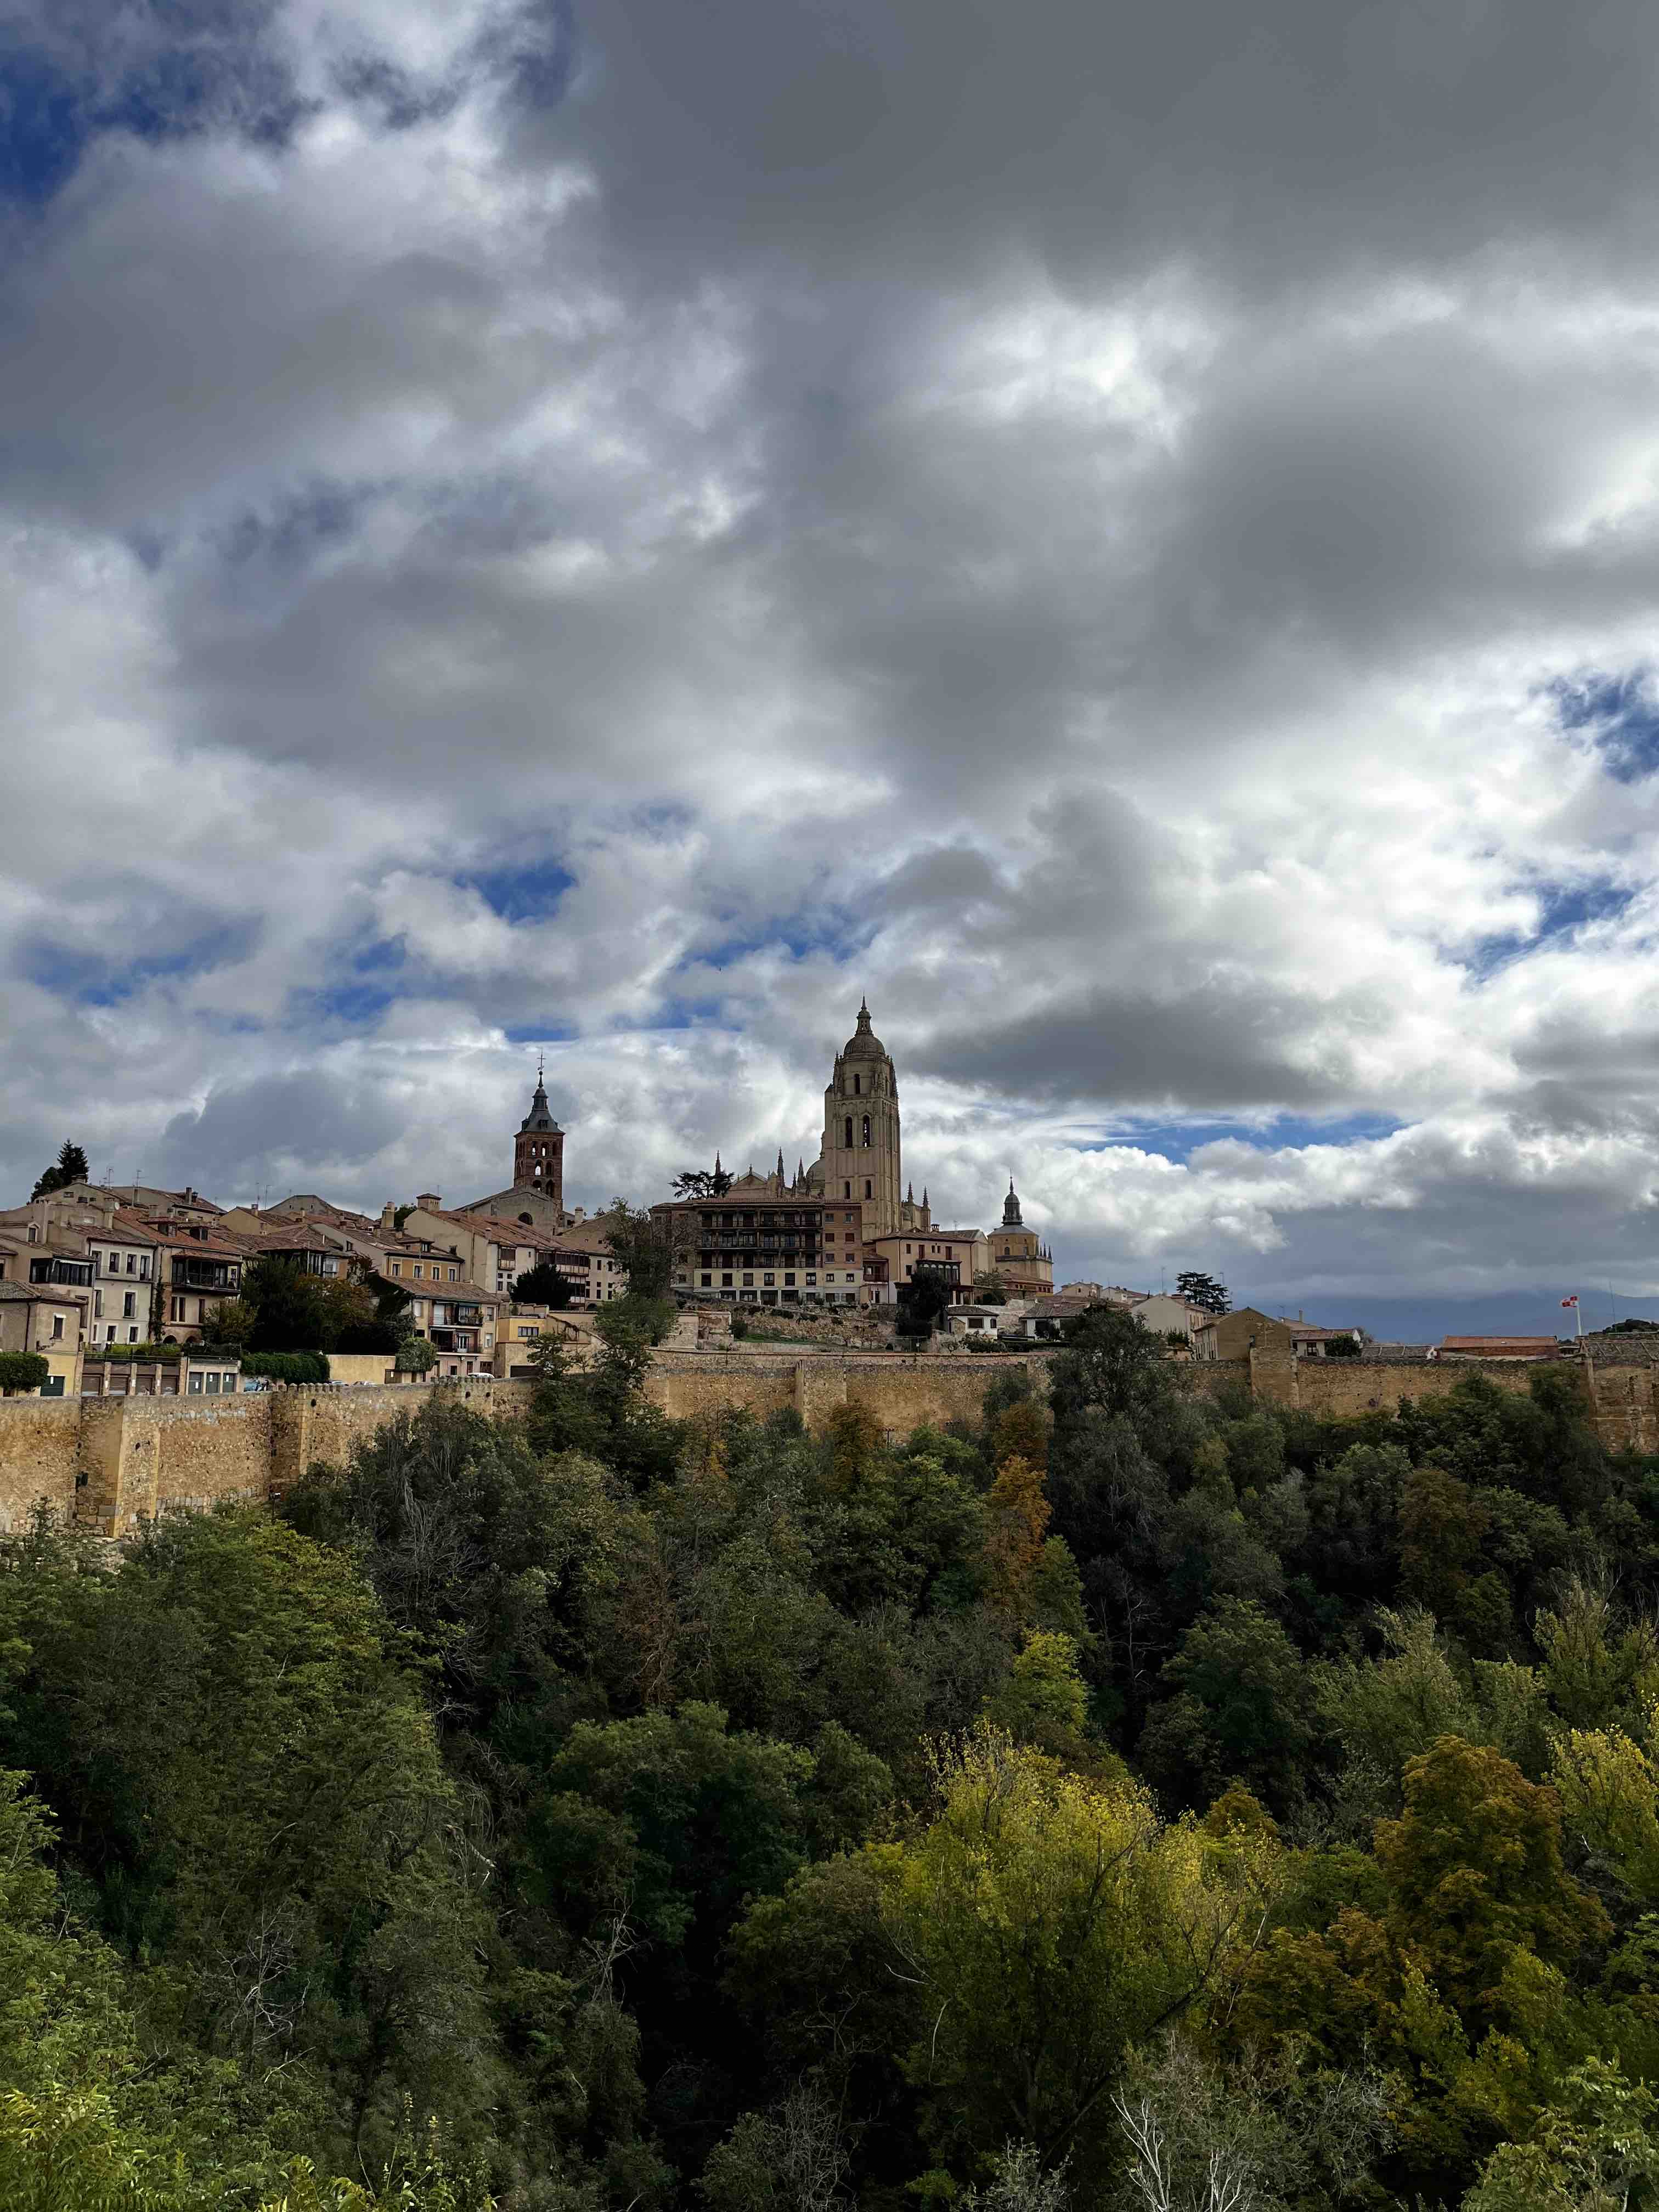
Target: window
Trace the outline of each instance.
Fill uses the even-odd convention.
[[[447,1280],[453,1283],[458,1279],[458,1272],[456,1268],[452,1267],[448,1269]]]
[[[816,1273],[807,1272],[805,1278],[806,1285],[810,1287],[816,1286],[817,1279]]]
[[[864,1195],[866,1200],[872,1198],[872,1184],[871,1179],[866,1179],[865,1184]]]
[[[853,1116],[845,1116],[845,1146],[849,1149],[854,1146],[854,1127]]]
[[[204,1388],[204,1377],[200,1372],[193,1371],[189,1376],[189,1392],[193,1395],[203,1394]]]
[[[725,1288],[732,1287],[733,1283],[733,1277],[732,1272],[724,1272],[721,1277],[721,1286]]]
[[[136,1344],[138,1340],[138,1332],[136,1326],[129,1328],[127,1340],[130,1344]]]
[[[795,1286],[797,1279],[795,1273],[785,1272],[784,1279],[785,1287],[792,1287]]]
[[[861,1142],[863,1146],[867,1147],[871,1142],[871,1127],[870,1118],[867,1114],[862,1117],[861,1127]]]
[[[745,1273],[743,1277],[743,1286],[747,1287],[752,1287],[754,1281],[753,1273]]]
[[[422,1263],[413,1263],[413,1274],[416,1279],[422,1279],[423,1274],[423,1268]]]
[[[222,1388],[222,1377],[218,1371],[211,1371],[205,1377],[205,1388],[208,1395],[219,1395]]]
[[[763,1274],[763,1287],[775,1287],[775,1275],[770,1272]]]
[[[94,1318],[102,1317],[102,1294],[101,1290],[94,1290]]]
[[[861,1091],[861,1076],[855,1072],[854,1079],[854,1095],[860,1095]]]
[[[141,1255],[139,1268],[140,1279],[148,1279],[149,1268],[149,1259],[148,1255]]]
[[[60,1340],[64,1336],[64,1317],[61,1313],[53,1316],[52,1334],[54,1340]]]
[[[712,1273],[704,1272],[700,1274],[700,1287],[713,1287]]]
[[[843,1188],[843,1199],[851,1199],[851,1188],[850,1182],[844,1182]],[[845,1218],[850,1220],[850,1215]]]
[[[134,1292],[124,1292],[123,1318],[131,1319],[136,1314],[136,1297]]]

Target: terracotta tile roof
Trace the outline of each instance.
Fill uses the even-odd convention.
[[[608,1232],[600,1223],[585,1223],[562,1231],[550,1239],[549,1249],[556,1253],[560,1251],[613,1256],[607,1241]]]
[[[556,1233],[500,1217],[477,1215],[469,1218],[469,1224],[475,1231],[501,1243],[550,1249],[559,1242]]]
[[[246,1260],[255,1248],[232,1232],[173,1221],[162,1218],[151,1224],[155,1240],[171,1250],[184,1255]]]
[[[123,1237],[152,1245],[157,1242],[155,1232],[143,1213],[128,1206],[117,1207],[111,1227],[91,1232],[106,1237],[112,1241],[119,1241]]]

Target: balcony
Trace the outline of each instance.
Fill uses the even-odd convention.
[[[89,1287],[93,1280],[93,1266],[90,1260],[76,1260],[53,1256],[50,1258],[34,1258],[30,1261],[29,1280],[33,1284],[82,1287]]]
[[[175,1256],[172,1262],[171,1284],[175,1290],[234,1292],[239,1288],[240,1263]]]

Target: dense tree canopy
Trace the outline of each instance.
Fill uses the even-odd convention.
[[[427,1402],[293,1484],[279,1506],[169,1520],[112,1555],[46,1521],[0,1540],[0,2203],[374,2212],[677,2212],[957,2203],[1011,2212],[1267,2211],[1640,2212],[1659,2187],[1659,1462],[1606,1453],[1553,1374],[1518,1392],[1476,1380],[1400,1413],[1325,1425],[1218,1391],[1122,1314],[1091,1312],[1037,1375],[1011,1361],[973,1421],[895,1439],[853,1407],[811,1437],[793,1413],[667,1420],[641,1388],[665,1310],[635,1292],[607,1307],[591,1366],[550,1344],[522,1420]]]

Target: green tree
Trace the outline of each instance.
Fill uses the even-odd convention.
[[[1630,2205],[1650,2203],[1659,2182],[1659,2106],[1646,2085],[1626,2080],[1615,2062],[1592,2057],[1571,2073],[1526,2141],[1501,2145],[1486,2163],[1478,2183],[1462,2199],[1462,2212],[1624,2212]]]
[[[574,1293],[571,1285],[551,1261],[544,1260],[532,1268],[520,1274],[514,1283],[513,1296],[517,1303],[544,1306],[555,1311],[566,1310],[573,1302]]]
[[[732,1177],[717,1164],[713,1170],[685,1170],[675,1177],[672,1187],[677,1198],[684,1200],[723,1197],[732,1188]]]
[[[666,1230],[646,1208],[634,1209],[619,1195],[602,1217],[606,1245],[626,1271],[629,1292],[643,1301],[662,1301],[669,1298],[672,1282],[673,1248]]]
[[[1074,2154],[1086,2171],[1109,2162],[1115,2134],[1109,2100],[1129,2049],[1203,2004],[1226,1980],[1260,1921],[1261,1887],[1276,1850],[1266,1838],[1222,1845],[1188,1826],[1164,1827],[1145,1794],[1129,1782],[1088,1783],[991,1731],[969,1739],[940,1763],[939,1814],[915,1843],[884,1848],[889,1929],[924,2023],[906,2064],[926,2103],[932,2136],[952,2162],[994,2152],[1009,2136],[1032,2143],[1048,2167]]]
[[[31,1194],[32,1200],[73,1185],[89,1182],[90,1172],[87,1154],[79,1144],[66,1140],[61,1147],[56,1161],[40,1174]]]
[[[1097,1409],[1106,1415],[1143,1419],[1169,1388],[1165,1355],[1158,1338],[1121,1309],[1095,1306],[1066,1322],[1065,1346],[1050,1366],[1049,1389],[1057,1426],[1073,1425],[1085,1410]]]
[[[0,1395],[32,1392],[42,1389],[51,1378],[50,1363],[40,1354],[29,1352],[0,1352]]]
[[[425,2109],[469,2114],[477,2097],[479,1910],[455,1796],[441,1770],[426,1712],[378,1603],[349,1561],[262,1517],[243,1513],[187,1517],[158,1526],[112,1579],[76,1572],[76,1546],[38,1533],[11,1547],[10,1572],[0,1576],[0,1643],[11,1672],[0,1741],[33,1771],[60,1821],[65,1847],[92,1880],[104,1924],[124,1947],[167,1965],[153,1999],[176,2033],[258,2067],[320,2066],[335,2087],[332,2124],[340,2156],[389,2142],[400,2088],[418,2093]]]
[[[951,1286],[943,1269],[919,1263],[911,1280],[900,1285],[895,1327],[897,1334],[913,1340],[928,1340],[951,1304]]]
[[[1231,1310],[1231,1298],[1225,1285],[1206,1273],[1198,1271],[1184,1271],[1177,1275],[1175,1294],[1191,1305],[1218,1316],[1224,1315]]]
[[[1180,1649],[1161,1671],[1174,1696],[1153,1711],[1140,1739],[1137,1754],[1149,1776],[1188,1804],[1208,1803],[1231,1781],[1238,1781],[1277,1812],[1300,1804],[1305,1794],[1305,1765],[1312,1740],[1304,1669],[1294,1646],[1280,1625],[1255,1601],[1224,1596],[1187,1632]]]
[[[240,1300],[253,1310],[254,1318],[246,1340],[249,1350],[262,1352],[327,1351],[334,1343],[337,1329],[334,1316],[325,1300],[322,1279],[308,1274],[296,1261],[286,1255],[267,1253],[243,1267]]]

